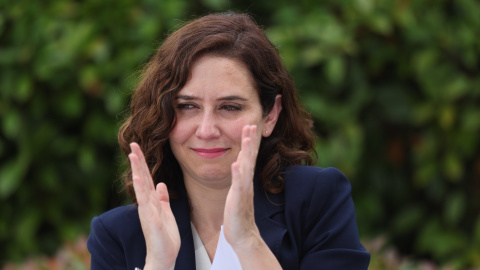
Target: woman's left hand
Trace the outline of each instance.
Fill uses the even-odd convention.
[[[237,161],[233,163],[231,167],[232,173],[232,183],[226,201],[224,213],[224,229],[225,237],[234,250],[241,264],[243,269],[282,269],[278,261],[262,238],[255,222],[253,197],[254,193],[253,180],[255,167],[260,141],[260,137],[257,133],[257,126],[245,126],[242,131],[242,139],[241,150],[238,155]]]
[[[255,222],[253,199],[254,194],[253,185],[253,179],[256,160],[258,152],[259,142],[257,128],[254,124],[253,126],[245,126],[242,131],[242,135],[241,150],[238,155],[236,162],[231,165],[232,177],[231,187],[227,196],[224,214],[224,231],[226,239],[235,250],[236,247],[249,246],[254,241],[258,240],[260,236],[258,229]]]

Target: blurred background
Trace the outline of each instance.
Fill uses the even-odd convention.
[[[4,269],[89,269],[89,257],[85,243],[92,217],[114,207],[128,202],[121,192],[119,178],[124,158],[118,148],[115,135],[128,107],[129,97],[138,79],[138,71],[148,60],[165,37],[181,23],[211,12],[230,10],[249,13],[262,26],[279,51],[298,88],[301,101],[314,118],[318,141],[319,167],[336,166],[352,181],[354,199],[362,242],[372,254],[371,269],[480,269],[480,2],[475,0],[432,0],[420,1],[398,0],[152,0],[54,1],[0,0],[0,267]]]

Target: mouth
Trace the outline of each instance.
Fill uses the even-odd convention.
[[[210,149],[202,148],[192,148],[193,151],[199,156],[203,158],[216,158],[221,156],[225,154],[229,149],[230,148],[208,148]]]

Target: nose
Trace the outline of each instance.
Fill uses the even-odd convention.
[[[195,135],[199,138],[203,140],[209,140],[214,139],[219,137],[220,133],[220,131],[217,125],[217,120],[214,114],[215,113],[208,112],[204,112],[199,120]]]

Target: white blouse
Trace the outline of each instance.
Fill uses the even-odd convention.
[[[191,225],[195,252],[196,270],[210,270],[212,266],[212,264],[206,250],[204,245],[200,237],[193,224],[192,222]]]

